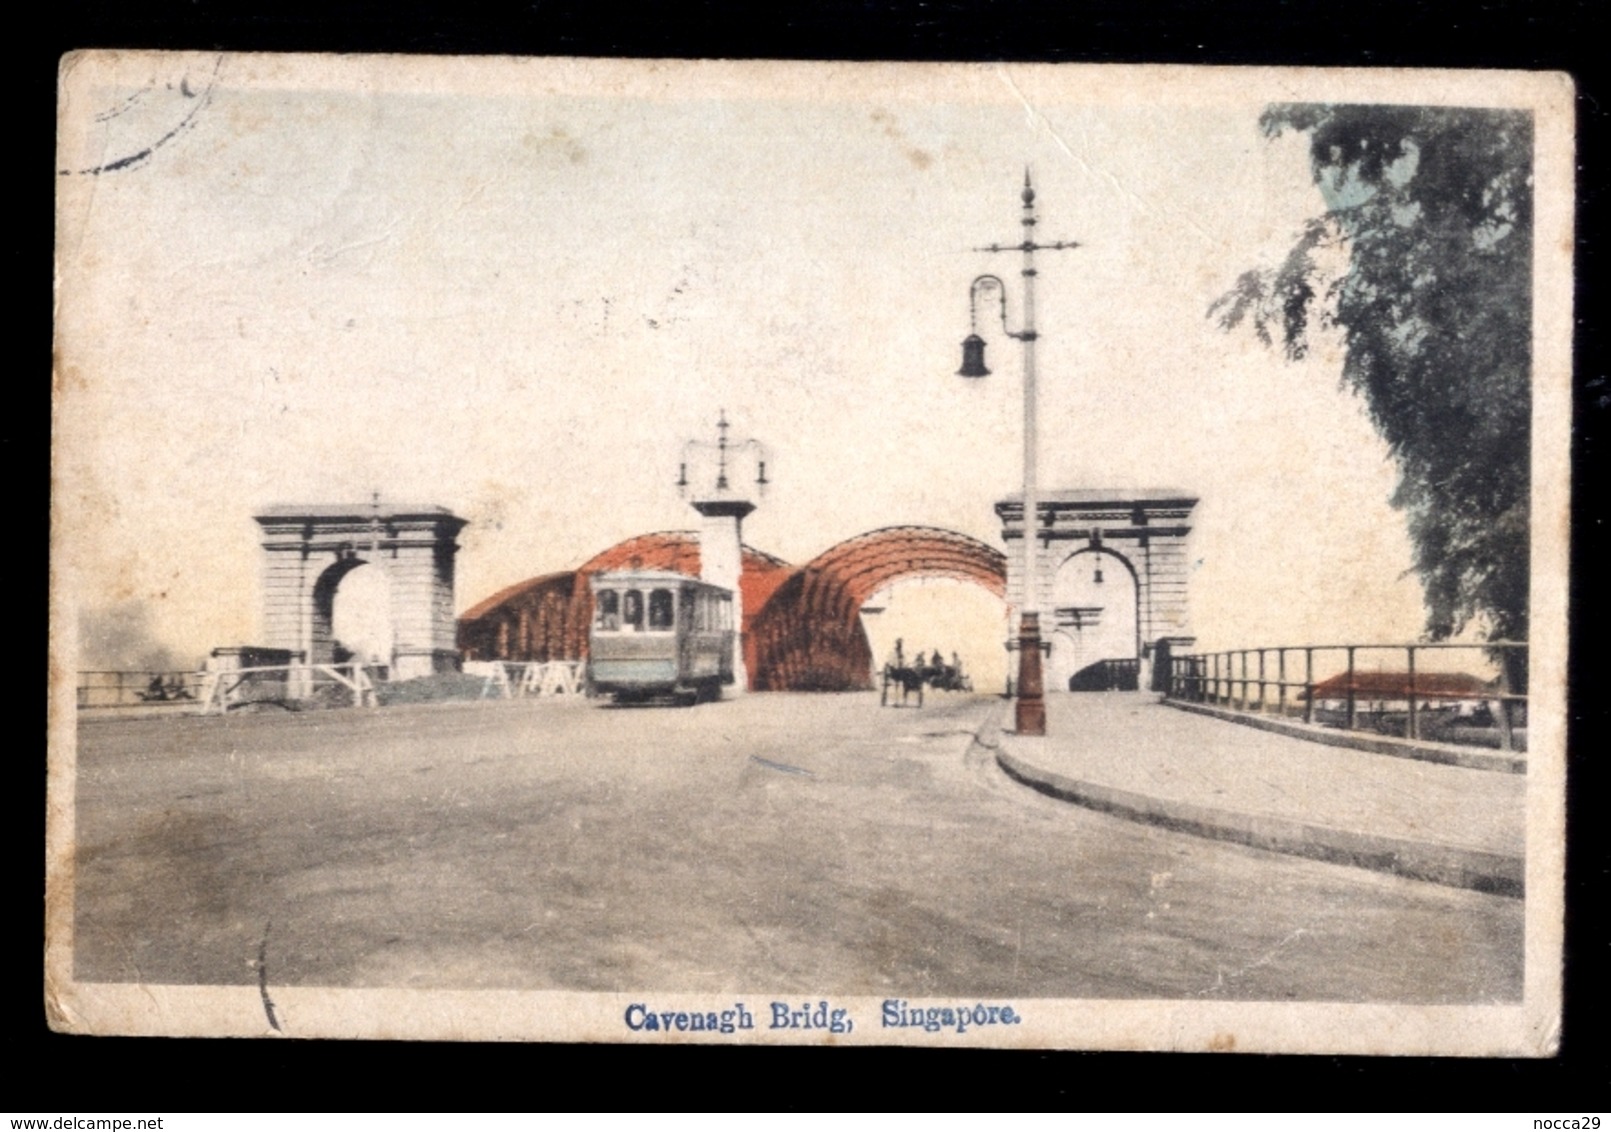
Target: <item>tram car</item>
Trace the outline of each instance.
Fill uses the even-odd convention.
[[[656,570],[633,570],[598,573],[590,578],[594,614],[589,641],[587,676],[589,695],[612,695],[617,702],[637,702],[667,696],[685,704],[720,698],[721,687],[734,681],[732,662],[734,635],[732,591],[681,574]]]

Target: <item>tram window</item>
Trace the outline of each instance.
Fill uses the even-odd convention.
[[[624,627],[633,631],[641,631],[643,627],[643,601],[641,592],[635,589],[625,591],[623,595],[622,608],[622,621]]]
[[[619,627],[619,596],[615,590],[599,590],[596,599],[596,616],[595,627],[602,631],[617,631]]]
[[[655,589],[650,592],[648,613],[649,629],[653,631],[666,631],[672,629],[674,621],[674,604],[672,591],[665,589]]]
[[[687,588],[679,590],[679,617],[681,625],[685,630],[695,628],[695,600],[693,591]]]

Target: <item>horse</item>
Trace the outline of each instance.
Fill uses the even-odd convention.
[[[889,694],[892,685],[897,685],[901,693],[901,706],[905,706],[908,696],[915,691],[917,695],[917,707],[922,708],[926,670],[921,670],[914,667],[898,666],[892,663],[884,665],[880,706],[889,706]]]

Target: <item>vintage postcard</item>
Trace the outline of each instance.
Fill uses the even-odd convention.
[[[90,53],[62,60],[57,176],[48,894],[44,993],[54,1027],[92,1034],[953,1046],[1549,1056],[1558,1042],[1561,986],[1573,143],[1571,81],[1555,74]]]

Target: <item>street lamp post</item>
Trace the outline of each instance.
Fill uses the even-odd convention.
[[[1023,236],[1020,243],[1012,245],[993,244],[973,250],[993,253],[1016,250],[1022,252],[1023,306],[1023,329],[1015,333],[1006,326],[1006,287],[999,277],[987,274],[977,277],[970,286],[972,331],[963,343],[963,363],[957,374],[970,378],[982,378],[990,373],[984,362],[984,340],[978,333],[977,305],[980,291],[994,289],[999,293],[1003,333],[1023,343],[1024,424],[1023,429],[1023,591],[1018,640],[1019,666],[1015,722],[1018,735],[1045,735],[1045,713],[1037,585],[1037,544],[1039,540],[1039,503],[1037,486],[1036,372],[1034,284],[1037,274],[1034,264],[1035,251],[1072,249],[1081,245],[1075,242],[1036,243],[1035,194],[1027,168],[1021,195]]]

